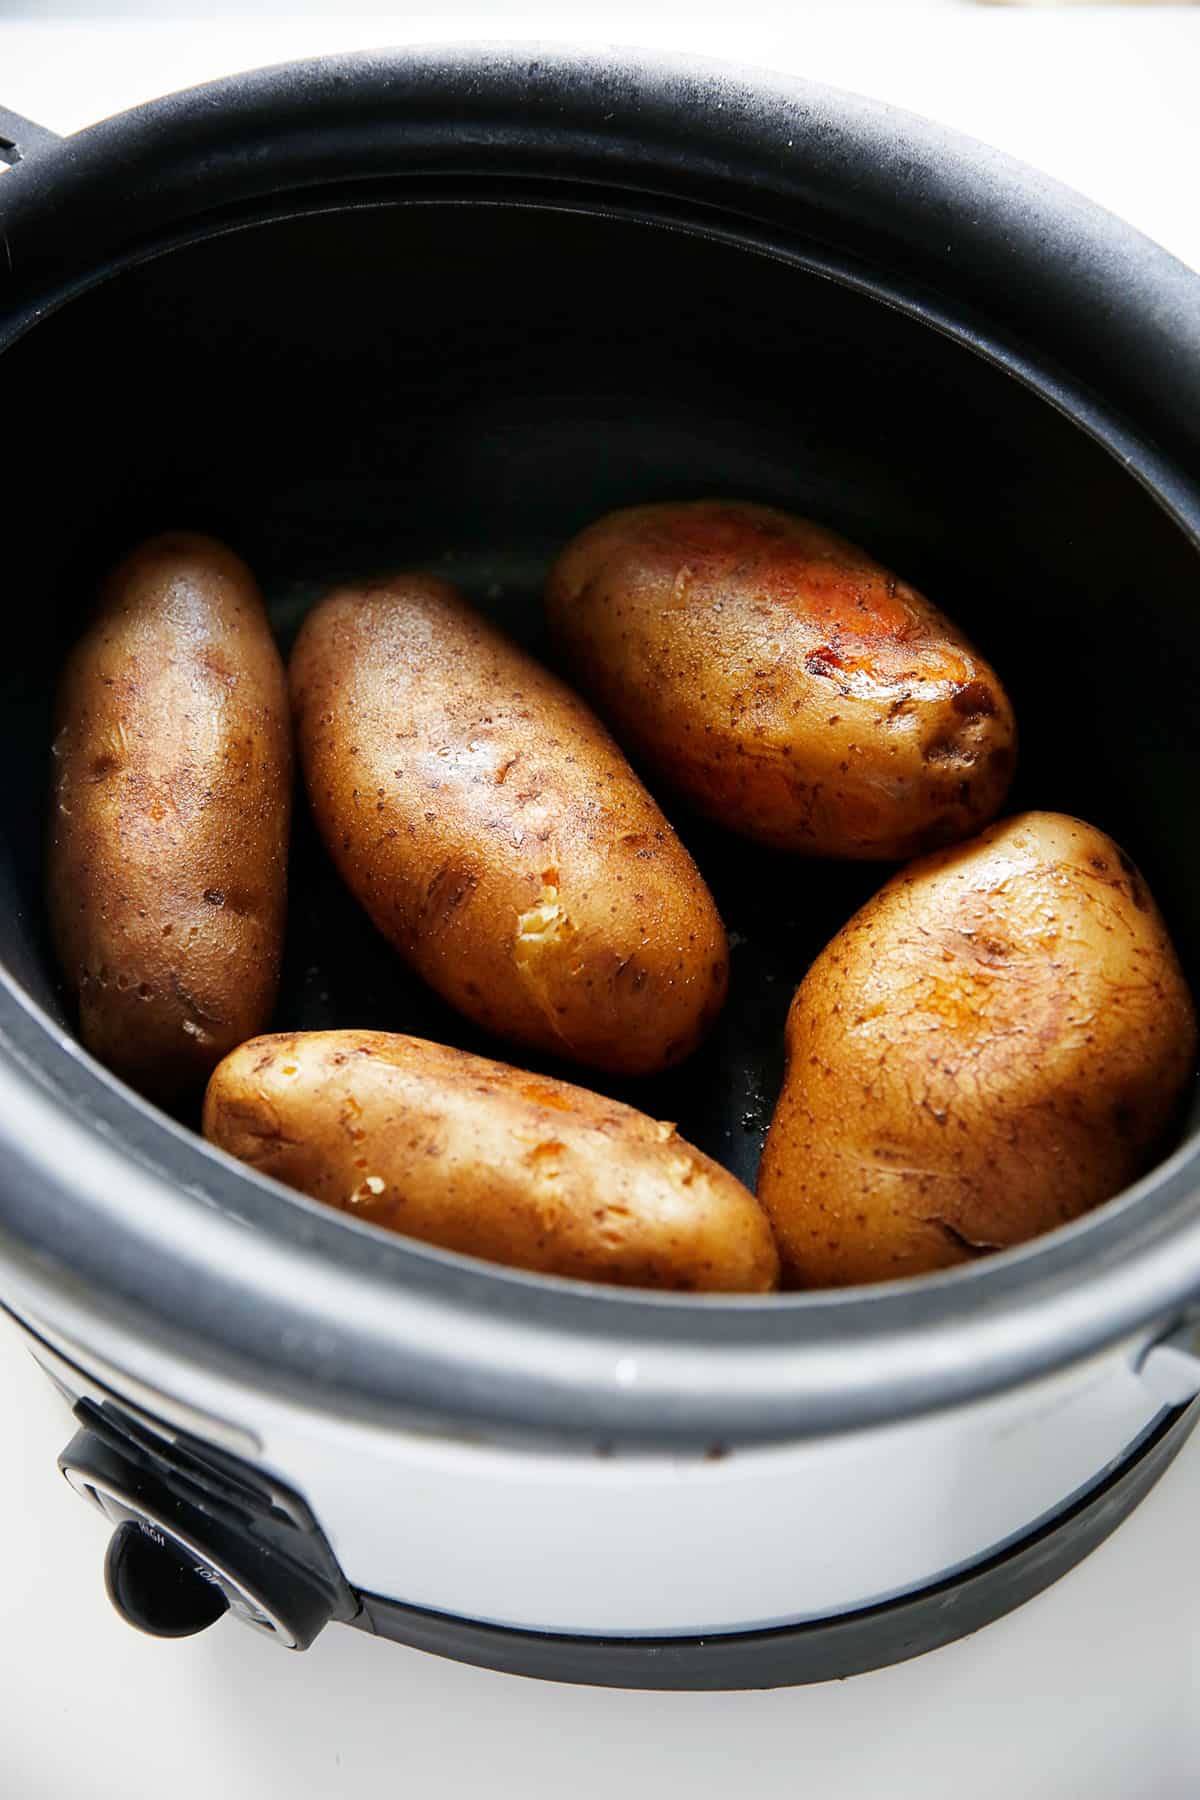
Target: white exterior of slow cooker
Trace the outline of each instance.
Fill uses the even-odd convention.
[[[965,1570],[1052,1519],[1105,1476],[1194,1384],[1187,1375],[1167,1393],[1145,1359],[1150,1339],[1126,1340],[1103,1355],[1002,1395],[894,1425],[719,1455],[566,1452],[369,1425],[303,1410],[118,1340],[81,1347],[63,1322],[24,1312],[24,1320],[43,1342],[33,1347],[74,1392],[113,1396],[144,1415],[206,1437],[294,1488],[312,1508],[352,1588],[482,1623],[571,1634],[693,1636],[825,1619],[924,1588]],[[617,1375],[632,1388],[639,1374],[631,1360]]]

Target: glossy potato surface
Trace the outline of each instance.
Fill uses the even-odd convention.
[[[815,962],[796,993],[787,1023],[787,1069],[756,1185],[776,1229],[787,1281],[803,1287],[870,1282],[943,1268],[1050,1230],[1117,1193],[1146,1168],[1194,1071],[1197,1029],[1193,1004],[1162,918],[1135,866],[1106,834],[1070,817],[1033,811],[998,823],[970,843],[929,856],[899,873],[842,929]]]
[[[285,675],[252,574],[231,549],[204,535],[173,531],[141,545],[109,576],[91,624],[67,661],[57,697],[47,888],[52,935],[66,980],[78,999],[81,1040],[96,1056],[143,1093],[168,1103],[198,1094],[213,1067],[232,1047],[268,1024],[277,987],[284,925],[291,776],[290,730]]]
[[[445,999],[496,1036],[605,1070],[641,1075],[680,1061],[705,1033],[725,998],[728,955],[724,929],[704,882],[673,829],[588,706],[441,581],[413,575],[333,593],[309,613],[292,654],[290,677],[299,748],[315,818],[341,875],[384,935]]]
[[[213,1073],[206,1098],[203,1129],[210,1140],[243,1161],[333,1207],[390,1230],[513,1267],[613,1284],[702,1291],[764,1291],[776,1285],[778,1261],[768,1222],[758,1202],[731,1174],[679,1138],[674,1127],[582,1088],[423,1040],[385,1033],[342,1030],[263,1037],[241,1046]]]
[[[1007,790],[1015,763],[1015,719],[999,678],[961,632],[924,597],[853,544],[818,525],[773,509],[732,500],[638,506],[611,514],[580,533],[560,555],[547,585],[547,615],[584,688],[625,748],[701,810],[732,829],[771,846],[829,858],[902,859],[973,834],[995,817]]]

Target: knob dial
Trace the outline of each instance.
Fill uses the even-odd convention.
[[[142,1631],[162,1637],[185,1637],[213,1623],[226,1612],[292,1650],[306,1648],[332,1616],[354,1617],[356,1602],[310,1516],[305,1524],[249,1483],[200,1459],[196,1452],[180,1444],[122,1434],[114,1414],[79,1404],[88,1421],[63,1451],[58,1464],[71,1486],[105,1515],[115,1529],[107,1552],[105,1582],[110,1599],[121,1616]]]
[[[229,1609],[227,1597],[213,1576],[181,1547],[151,1525],[130,1518],[117,1526],[109,1544],[105,1562],[105,1585],[110,1601],[126,1621],[145,1633],[162,1638],[179,1638],[195,1634],[216,1622]]]

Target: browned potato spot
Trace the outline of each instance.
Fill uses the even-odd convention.
[[[834,532],[780,511],[746,503],[716,500],[635,507],[611,514],[581,533],[558,558],[547,588],[548,618],[594,701],[623,743],[710,817],[765,844],[822,856],[899,859],[966,836],[988,822],[1000,808],[1014,769],[1016,725],[1000,679],[953,624],[919,593]]]
[[[725,997],[728,955],[725,934],[709,892],[682,844],[605,730],[581,700],[438,580],[412,575],[331,594],[307,617],[291,660],[291,688],[301,756],[316,820],[342,876],[380,929],[421,975],[459,1010],[498,1036],[604,1069],[646,1073],[681,1060],[709,1028]]]
[[[1134,865],[1104,833],[1062,814],[1028,813],[996,824],[971,843],[929,856],[893,877],[827,946],[797,991],[787,1022],[787,1073],[760,1167],[758,1190],[775,1226],[787,1276],[802,1287],[868,1282],[941,1268],[1021,1241],[1071,1220],[1123,1188],[1148,1166],[1193,1071],[1197,1042],[1194,1007],[1162,919]]]
[[[212,1142],[262,1171],[360,1219],[446,1248],[524,1269],[614,1284],[702,1291],[766,1291],[776,1284],[778,1260],[767,1219],[757,1201],[732,1175],[678,1137],[674,1127],[586,1090],[416,1038],[365,1031],[341,1030],[259,1038],[234,1051],[213,1074],[205,1101],[204,1132]]]
[[[98,1058],[147,1095],[172,1102],[198,1089],[227,1050],[268,1023],[274,999],[282,947],[291,787],[290,729],[284,673],[253,576],[233,551],[208,537],[180,532],[157,537],[134,552],[108,578],[93,622],[67,662],[58,692],[47,882],[51,928],[64,975],[78,996],[81,1039]]]

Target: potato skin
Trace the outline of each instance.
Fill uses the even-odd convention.
[[[307,617],[292,655],[290,677],[298,745],[317,823],[341,874],[382,933],[445,999],[496,1036],[603,1069],[638,1075],[676,1063],[693,1048],[716,1016],[726,993],[728,952],[722,921],[691,858],[602,725],[579,698],[437,579],[411,575],[330,594]]]
[[[173,531],[141,545],[114,570],[103,588],[95,616],[64,667],[57,700],[47,891],[52,936],[66,980],[78,996],[80,1033],[85,1046],[132,1086],[169,1105],[199,1095],[207,1076],[229,1049],[268,1024],[276,992],[283,938],[291,790],[291,751],[285,675],[253,576],[232,550],[204,535]]]
[[[754,1197],[732,1175],[678,1137],[673,1127],[587,1090],[421,1039],[371,1031],[341,1030],[261,1037],[231,1053],[211,1077],[204,1110],[204,1135],[231,1154],[312,1197],[387,1229],[513,1267],[613,1284],[699,1291],[767,1291],[777,1281],[778,1259],[767,1218]]]
[[[927,600],[851,543],[816,524],[767,507],[724,499],[630,507],[601,519],[570,542],[551,571],[546,598],[548,619],[584,688],[623,745],[709,817],[766,845],[816,856],[898,860],[971,835],[996,816],[1013,775],[1016,733],[1011,707],[997,676],[956,627]]]
[[[787,1022],[787,1073],[760,1167],[757,1190],[774,1223],[788,1280],[796,1286],[823,1286],[875,1281],[947,1267],[1050,1230],[1116,1194],[1148,1166],[1195,1067],[1196,1021],[1193,1003],[1161,916],[1133,864],[1106,834],[1071,817],[1035,811],[998,823],[968,844],[932,855],[895,875],[828,945],[797,990]]]

